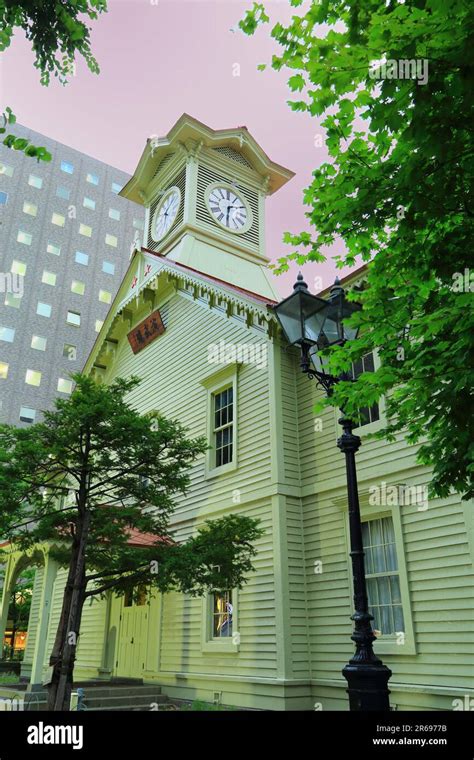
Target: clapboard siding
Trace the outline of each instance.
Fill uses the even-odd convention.
[[[399,506],[403,545],[396,547],[405,557],[412,620],[415,634],[416,654],[382,653],[382,659],[393,671],[392,682],[405,685],[413,691],[392,694],[391,701],[399,709],[447,709],[453,697],[423,693],[423,686],[463,693],[474,687],[474,655],[472,644],[474,637],[474,576],[463,508],[459,496],[453,495],[448,498],[428,500],[427,510],[412,504]],[[353,652],[349,637],[352,624],[349,619],[352,609],[346,516],[341,506],[345,496],[344,458],[337,449],[337,411],[325,409],[320,415],[323,429],[315,433],[313,408],[319,393],[301,378],[298,388],[302,486],[315,492],[303,499],[304,526],[312,679],[340,679],[341,668]],[[393,442],[369,440],[361,427],[362,445],[357,455],[357,468],[360,494],[374,485],[403,483],[409,486],[429,486],[430,471],[416,462],[417,447],[409,446],[401,435]],[[340,701],[338,690],[314,685],[312,693],[330,709],[344,709],[345,700]],[[322,561],[323,573],[314,574],[315,560]],[[378,641],[373,644],[376,652],[384,646]],[[366,509],[362,502],[362,517]]]

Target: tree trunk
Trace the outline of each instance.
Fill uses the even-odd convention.
[[[90,522],[90,512],[86,511],[82,519],[82,524],[79,533],[79,539],[78,552],[73,584],[65,637],[63,644],[54,707],[54,711],[69,711],[72,686],[74,665],[80,628],[80,624],[86,589],[86,560],[85,556]]]
[[[50,711],[54,710],[59,679],[62,655],[67,632],[75,574],[79,555],[79,542],[77,533],[73,543],[71,558],[64,593],[60,619],[58,625],[53,648],[50,657],[49,664],[53,669],[51,680],[48,686],[48,704],[47,709]],[[81,526],[77,525],[78,533],[81,529]]]

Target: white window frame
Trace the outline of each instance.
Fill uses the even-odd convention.
[[[201,652],[208,654],[238,654],[240,650],[240,643],[235,643],[234,635],[239,633],[238,628],[238,622],[239,618],[238,609],[238,589],[232,589],[232,604],[233,608],[232,633],[232,637],[214,638],[212,634],[213,630],[213,596],[215,592],[211,591],[202,598],[202,615],[201,638]],[[240,635],[237,640],[240,642]]]
[[[369,500],[369,491],[359,494],[361,517],[362,522],[388,517],[392,518],[394,530],[400,588],[405,631],[404,643],[397,643],[397,638],[395,634],[379,636],[374,643],[375,654],[386,655],[417,655],[413,619],[413,615],[409,588],[400,509],[399,505],[392,507],[388,506],[370,505]],[[353,591],[352,568],[350,557],[350,541],[349,518],[347,496],[346,495],[334,501],[338,506],[343,508],[345,513],[345,525],[347,565],[351,598],[351,613],[354,613],[353,600]]]
[[[240,365],[232,363],[204,378],[200,381],[207,392],[206,409],[206,427],[207,439],[210,445],[206,453],[205,468],[205,478],[214,478],[236,470],[238,465],[238,370]],[[232,385],[233,390],[233,450],[232,462],[219,466],[215,466],[216,456],[214,433],[214,396]]]

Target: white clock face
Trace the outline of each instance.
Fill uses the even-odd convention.
[[[212,188],[208,196],[208,204],[211,213],[219,223],[231,231],[240,232],[248,228],[250,222],[248,207],[241,197],[233,190],[227,187],[218,185]]]
[[[154,215],[151,230],[153,239],[157,241],[161,240],[168,232],[171,228],[175,220],[180,207],[181,195],[179,188],[173,187],[166,191],[164,196],[157,208]]]

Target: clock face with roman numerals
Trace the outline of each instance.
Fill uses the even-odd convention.
[[[181,201],[181,193],[178,187],[172,187],[166,191],[154,214],[151,226],[151,232],[152,238],[156,241],[161,240],[168,233],[176,219],[179,209]]]
[[[235,232],[244,232],[250,225],[251,221],[250,210],[247,204],[243,199],[235,190],[223,185],[218,184],[211,187],[206,194],[208,207],[210,212],[217,222],[230,231]]]

